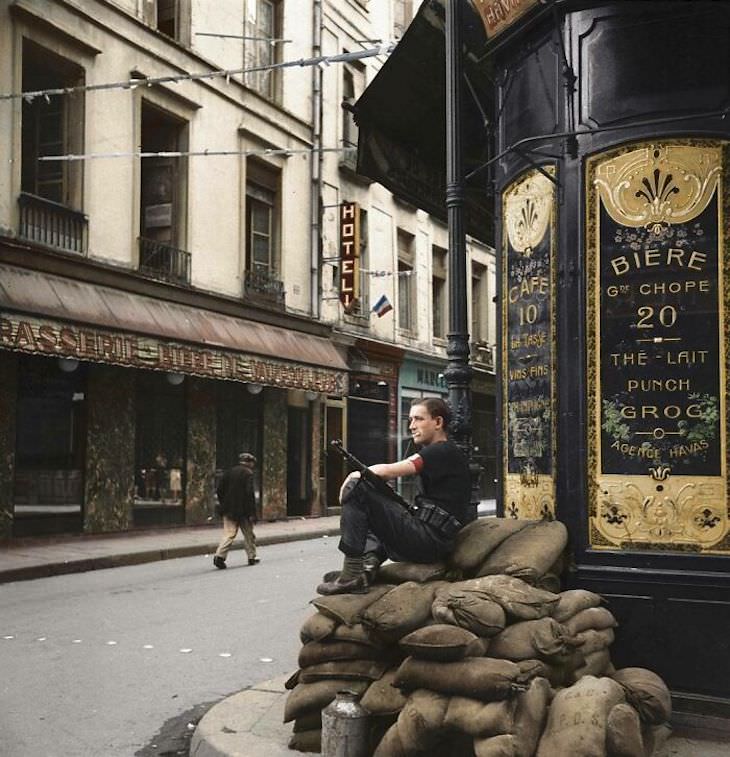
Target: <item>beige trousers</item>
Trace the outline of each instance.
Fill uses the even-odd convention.
[[[223,534],[215,555],[225,560],[228,553],[236,537],[239,527],[243,536],[244,544],[244,548],[249,560],[256,558],[256,541],[253,527],[253,523],[250,518],[244,518],[239,522],[231,519],[224,515],[223,518]]]

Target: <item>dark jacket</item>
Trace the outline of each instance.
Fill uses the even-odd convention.
[[[245,517],[256,518],[256,508],[252,468],[238,464],[225,471],[216,489],[221,513],[234,520],[241,520]]]

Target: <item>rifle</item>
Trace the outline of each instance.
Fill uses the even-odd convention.
[[[330,444],[333,448],[339,452],[352,469],[360,472],[362,480],[378,493],[390,498],[410,512],[413,507],[391,487],[385,480],[374,473],[363,463],[345,449],[341,440],[332,440]]]

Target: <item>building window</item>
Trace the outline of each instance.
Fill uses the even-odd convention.
[[[342,122],[341,126],[342,132],[342,147],[347,148],[356,148],[358,143],[358,128],[355,122],[352,110],[356,101],[364,91],[365,85],[365,69],[362,64],[352,63],[345,63],[342,70]],[[357,161],[356,151],[352,149],[343,153],[340,165],[355,169]]]
[[[415,332],[415,293],[414,270],[414,254],[415,240],[414,236],[398,228],[397,234],[398,254],[398,325],[400,329],[410,332]]]
[[[403,36],[413,17],[413,13],[412,0],[393,0],[393,34],[394,38],[399,39]]]
[[[283,284],[279,276],[279,231],[278,227],[279,209],[279,174],[268,167],[250,159],[247,164],[246,207],[246,257],[245,288],[246,294],[260,297],[283,304],[284,298]]]
[[[146,0],[144,7],[144,18],[146,23],[155,28],[160,32],[182,44],[190,45],[190,0]]]
[[[23,100],[21,128],[21,164],[20,233],[21,237],[73,252],[85,252],[86,218],[80,212],[82,205],[82,161],[40,161],[39,157],[83,153],[84,111],[83,91],[68,94],[43,96]],[[24,38],[22,52],[22,90],[27,91],[71,87],[84,84],[84,72],[82,68]]]
[[[280,37],[280,11],[279,4],[270,0],[247,0],[247,8],[244,35],[244,68],[251,68],[271,66],[279,60],[280,43],[274,41]],[[279,100],[277,70],[268,69],[250,72],[245,75],[246,84],[269,100]]]
[[[186,229],[187,162],[185,158],[149,157],[141,160],[140,221],[140,246],[139,255],[140,271],[153,277],[179,284],[190,284],[190,253],[183,249]],[[185,150],[187,137],[187,123],[147,103],[142,102],[141,151],[146,152],[170,152]]]
[[[483,342],[487,340],[488,333],[487,312],[487,288],[486,267],[475,263],[472,266],[471,289],[471,339],[475,342]]]
[[[136,422],[136,456],[135,507],[140,508],[181,506],[183,502],[186,440],[185,382],[172,385],[167,379],[168,374],[155,372],[140,372],[137,377]],[[135,524],[150,524],[155,518],[139,518],[135,515]],[[157,522],[168,522],[164,516]]]
[[[432,252],[432,303],[433,325],[433,337],[442,339],[446,337],[447,311],[447,250],[433,245]]]

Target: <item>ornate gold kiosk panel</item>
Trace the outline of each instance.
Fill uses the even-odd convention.
[[[725,216],[729,206],[724,176],[729,152],[727,145],[699,139],[634,144],[591,159],[587,171],[587,258],[590,526],[589,543],[595,549],[651,549],[730,554],[727,460],[726,366],[728,326],[725,315],[728,302]]]
[[[533,170],[524,174],[504,191],[502,213],[503,245],[502,263],[503,425],[504,514],[516,518],[553,518],[555,514],[555,393],[554,370],[555,336],[554,312],[555,270],[555,184],[546,174]],[[553,166],[545,168],[546,173],[555,176]]]

